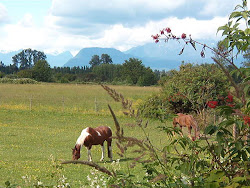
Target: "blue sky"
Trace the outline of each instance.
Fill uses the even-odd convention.
[[[170,27],[176,35],[183,33],[192,34],[193,38],[199,40],[208,39],[219,40],[221,35],[216,35],[217,28],[228,22],[228,16],[237,4],[241,4],[241,0],[140,0],[135,0],[131,1],[127,0],[0,0],[0,51],[13,51],[21,49],[30,48],[40,50],[49,53],[59,53],[65,51],[71,51],[72,54],[76,54],[79,50],[85,47],[112,47],[123,51],[145,43],[152,42],[151,35],[158,33],[161,28]]]

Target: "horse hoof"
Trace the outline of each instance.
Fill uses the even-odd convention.
[[[100,161],[103,161],[105,159],[100,159]]]

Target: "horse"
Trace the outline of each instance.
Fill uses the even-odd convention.
[[[177,113],[178,117],[173,118],[173,125],[174,129],[178,124],[180,126],[182,132],[182,128],[182,127],[186,127],[188,128],[188,132],[190,139],[195,140],[200,137],[200,131],[198,125],[196,121],[193,117],[192,115],[186,115],[181,113]],[[195,134],[195,136],[193,137],[191,137],[191,132],[192,128],[194,128]],[[181,131],[181,133],[182,137],[183,135]]]
[[[104,157],[104,141],[107,141],[108,156],[112,162],[112,149],[111,145],[112,141],[112,132],[110,127],[104,126],[100,126],[96,128],[94,128],[88,127],[82,130],[81,134],[78,138],[76,142],[75,146],[72,150],[72,160],[78,160],[80,157],[80,151],[83,145],[84,146],[87,148],[88,152],[88,161],[92,161],[91,151],[92,145],[101,145],[102,151],[102,156],[100,160],[101,161],[103,161]]]

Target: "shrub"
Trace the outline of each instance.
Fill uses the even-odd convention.
[[[40,83],[32,79],[28,78],[20,78],[16,79],[6,78],[0,78],[0,83],[16,84],[36,84]]]

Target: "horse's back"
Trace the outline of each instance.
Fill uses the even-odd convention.
[[[111,137],[112,136],[112,132],[110,127],[104,126],[100,126],[93,129],[96,131],[98,131],[98,132],[106,137]]]
[[[179,116],[175,118],[175,122],[176,120],[180,125],[185,126],[185,125],[188,126],[194,125],[195,121],[192,115],[188,115],[180,113],[176,114]]]
[[[101,144],[105,141],[110,141],[112,136],[112,132],[110,128],[106,126],[98,126],[100,127],[93,128],[89,127],[88,129],[93,141],[92,140],[92,145],[96,145]]]

